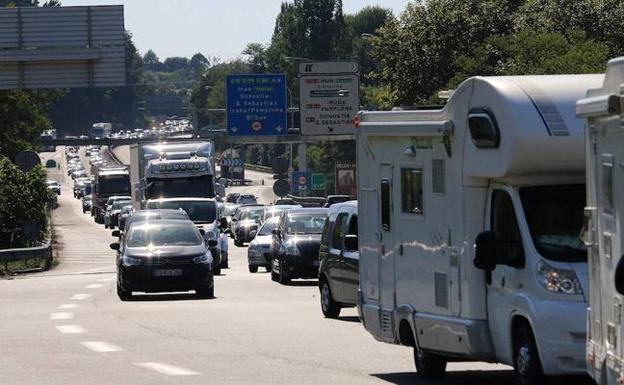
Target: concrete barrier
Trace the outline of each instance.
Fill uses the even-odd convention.
[[[21,248],[0,250],[0,273],[7,272],[42,271],[49,269],[53,260],[53,250],[51,241],[49,240],[40,246],[27,248]]]

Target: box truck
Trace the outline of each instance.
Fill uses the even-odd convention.
[[[184,197],[203,198],[215,198],[215,180],[212,142],[189,142],[181,143],[134,144],[130,148],[130,166],[132,189],[133,205],[136,210],[144,208],[147,200],[154,199]]]
[[[620,183],[624,178],[624,57],[609,62],[604,82],[600,88],[589,90],[585,99],[579,101],[577,105],[577,114],[586,119],[586,147],[587,161],[586,165],[587,185],[586,230],[585,240],[588,251],[589,293],[587,355],[588,371],[598,384],[616,385],[624,383],[624,358],[622,348],[622,318],[624,298],[624,260],[621,256],[624,252],[623,238],[624,200]]]
[[[567,76],[473,77],[461,84],[443,108],[436,110],[377,112],[361,112],[357,118],[358,204],[360,213],[371,213],[359,226],[360,272],[358,308],[364,327],[378,340],[412,347],[417,372],[426,379],[443,376],[448,361],[486,361],[513,365],[521,384],[541,385],[547,375],[581,374],[586,372],[585,355],[587,287],[587,252],[580,236],[584,220],[585,190],[584,123],[575,113],[576,102],[588,89],[601,85],[602,75],[571,75]]]

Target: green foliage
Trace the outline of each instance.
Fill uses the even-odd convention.
[[[7,158],[0,155],[0,248],[22,247],[27,245],[20,230],[24,224],[33,221],[40,223],[42,229],[45,229],[47,204],[51,201],[53,193],[47,188],[45,172],[41,166],[27,173],[22,172]]]
[[[469,76],[478,75],[544,74],[602,72],[607,59],[624,53],[624,29],[620,28],[624,21],[624,3],[620,0],[582,0],[576,1],[556,0],[424,0],[409,4],[398,20],[390,20],[373,40],[372,56],[379,66],[373,77],[389,86],[398,104],[410,105],[428,100],[439,91],[449,85],[453,87]]]
[[[34,149],[33,143],[38,136],[44,131],[52,127],[48,117],[49,110],[52,103],[62,94],[58,91],[0,91],[0,154],[13,159],[18,152],[25,150],[30,150]]]

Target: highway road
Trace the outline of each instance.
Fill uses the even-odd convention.
[[[249,274],[246,263],[246,249],[230,245],[230,268],[215,279],[215,299],[205,300],[190,293],[138,295],[133,301],[121,302],[115,292],[114,254],[107,246],[113,239],[109,232],[81,211],[79,201],[72,197],[69,181],[59,171],[51,174],[63,183],[63,191],[53,217],[59,265],[47,272],[0,280],[0,384],[260,384],[431,384],[415,378],[411,349],[376,342],[359,323],[355,309],[347,309],[337,321],[322,318],[316,281],[296,281],[290,286],[281,286],[271,281],[267,273]],[[450,371],[443,384],[488,385],[510,384],[514,379],[508,367],[481,363],[455,363],[449,365]]]

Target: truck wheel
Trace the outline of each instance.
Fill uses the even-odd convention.
[[[544,383],[544,376],[539,355],[533,333],[528,325],[522,324],[515,330],[515,336],[513,365],[520,385],[539,385]]]
[[[437,380],[443,377],[446,369],[447,361],[441,356],[425,352],[415,346],[414,349],[414,359],[418,377],[428,380]]]
[[[257,273],[258,271],[258,266],[254,266],[250,265],[247,267],[249,268],[249,272],[252,273]]]
[[[338,317],[340,313],[341,309],[338,303],[335,302],[332,296],[331,291],[329,284],[326,280],[322,280],[320,286],[320,295],[321,309],[325,317],[334,319]]]
[[[131,299],[132,297],[132,291],[126,290],[124,290],[117,282],[117,294],[120,300],[123,301],[127,301]]]

